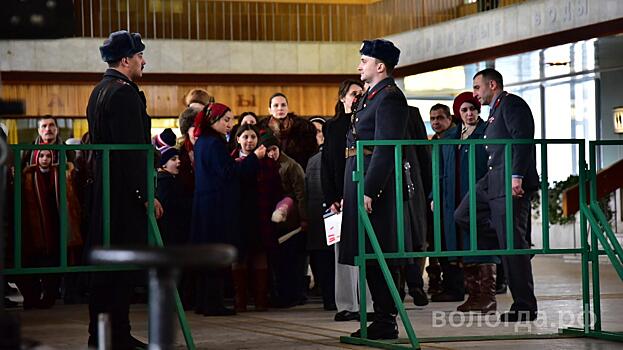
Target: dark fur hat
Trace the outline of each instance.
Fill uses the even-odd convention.
[[[111,33],[100,48],[101,57],[104,62],[113,62],[125,57],[130,57],[137,53],[144,51],[145,47],[141,37],[140,33],[130,33],[126,30],[122,30]]]
[[[400,50],[390,41],[382,39],[376,39],[372,40],[364,40],[360,49],[360,54],[368,56],[373,57],[382,61],[388,66],[392,68],[398,64],[400,54]]]

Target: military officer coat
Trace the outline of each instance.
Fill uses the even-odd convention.
[[[503,91],[491,105],[491,112],[488,119],[484,138],[489,139],[534,139],[534,119],[528,104],[520,97]],[[539,179],[536,168],[536,153],[534,145],[512,145],[512,175],[522,177],[522,187],[527,194],[538,189]],[[491,144],[486,146],[488,156],[488,172],[480,181],[487,182],[480,185],[487,187],[488,198],[493,199],[505,196],[504,158],[504,145],[495,145]]]
[[[352,124],[348,131],[346,144],[347,148],[354,149],[357,140],[399,140],[404,138],[409,113],[406,99],[403,93],[395,84],[393,78],[388,77],[369,89],[362,97],[356,106]],[[370,217],[371,222],[383,252],[392,252],[397,250],[396,220],[396,203],[394,161],[394,146],[377,146],[372,149],[368,149],[364,158],[364,174],[365,194],[373,199]],[[358,238],[357,193],[356,184],[352,179],[353,172],[356,168],[356,156],[346,158],[346,168],[344,178],[344,200],[339,262],[343,264],[354,265],[354,257],[358,255]],[[410,235],[406,235],[405,247],[409,248],[411,244]],[[372,252],[368,239],[366,239],[366,251]]]

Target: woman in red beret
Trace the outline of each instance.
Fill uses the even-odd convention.
[[[464,268],[462,272],[457,258],[449,258],[450,270],[454,272],[449,274],[448,282],[442,295],[436,295],[432,297],[432,301],[441,301],[452,297],[456,300],[463,300],[465,291],[463,286],[467,287],[468,300],[456,308],[458,311],[467,312],[471,311],[485,313],[496,312],[495,283],[497,256],[480,256],[478,257],[463,257]],[[444,145],[442,149],[442,207],[445,225],[444,230],[444,236],[447,250],[470,250],[470,233],[461,231],[455,223],[455,212],[464,212],[470,208],[457,207],[461,202],[462,198],[469,193],[469,145]],[[463,140],[480,139],[485,135],[486,123],[479,117],[481,105],[478,100],[474,98],[471,92],[463,92],[456,97],[453,104],[453,110],[455,115],[460,117],[461,123],[446,133],[444,139],[456,139]],[[484,215],[489,211],[488,204],[477,202],[477,227],[478,249],[495,249],[496,235],[488,219],[490,215]],[[476,182],[487,173],[487,153],[484,145],[476,145],[475,150],[475,168]]]

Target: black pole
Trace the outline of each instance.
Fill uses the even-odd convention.
[[[174,267],[149,268],[149,344],[148,349],[153,350],[168,350],[174,348],[175,338],[175,300],[176,282],[179,269]]]

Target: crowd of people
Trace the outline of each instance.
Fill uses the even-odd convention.
[[[251,300],[256,312],[305,304],[310,286],[309,270],[321,292],[324,310],[335,311],[334,321],[358,320],[360,302],[370,311],[369,339],[397,338],[396,307],[378,263],[370,262],[365,281],[360,281],[355,259],[358,252],[357,190],[352,175],[356,165],[355,143],[359,140],[428,139],[419,109],[410,106],[391,76],[401,51],[387,40],[363,41],[359,71],[361,80],[346,80],[338,87],[334,118],[301,118],[290,111],[288,97],[278,91],[267,100],[268,117],[260,118],[251,111],[235,116],[231,108],[215,100],[206,90],[192,89],[185,97],[185,108],[179,115],[180,138],[170,128],[153,137],[144,95],[136,84],[146,64],[140,34],[123,31],[112,33],[99,50],[108,67],[101,82],[94,88],[87,107],[89,131],[80,142],[96,144],[153,144],[157,168],[155,213],[165,246],[228,242],[238,249],[238,258],[229,269],[213,271],[184,271],[178,286],[185,308],[206,316],[225,316],[248,311]],[[35,150],[22,155],[22,190],[22,266],[54,266],[59,264],[59,181],[66,181],[69,218],[69,262],[78,264],[89,247],[102,244],[103,157],[101,152],[71,152],[67,169],[59,169],[59,151]],[[457,311],[489,313],[497,311],[496,293],[506,292],[506,280],[515,300],[510,312],[501,315],[504,321],[534,320],[537,311],[529,255],[428,259],[394,260],[389,267],[403,298],[408,293],[419,307],[431,302],[460,301]],[[433,250],[432,211],[442,211],[442,251],[470,250],[468,146],[442,145],[439,165],[440,203],[434,203],[431,152],[429,146],[407,146],[402,153],[405,244],[407,251]],[[429,110],[434,140],[464,140],[487,138],[533,138],[534,124],[530,109],[522,99],[503,90],[502,75],[488,68],[474,76],[474,90],[457,95],[451,108],[439,103]],[[111,244],[147,244],[147,153],[138,151],[114,151],[110,153],[110,222]],[[498,145],[476,145],[477,244],[479,249],[506,248],[503,147]],[[365,147],[364,204],[383,252],[398,250],[393,146],[387,146]],[[129,309],[133,286],[140,280],[134,272],[98,272],[88,277],[89,345],[97,344],[97,314],[110,313],[114,348],[126,349],[142,344],[130,335]],[[538,184],[532,145],[513,145],[512,180],[515,249],[530,247],[529,197]],[[14,279],[24,297],[23,309],[51,307],[59,296],[60,274],[19,276]],[[38,120],[39,135],[33,144],[62,144],[56,120],[50,115]],[[328,212],[342,213],[341,241],[330,247],[326,242],[323,215]],[[227,280],[233,284],[233,308],[228,307],[225,300]],[[492,107],[487,122],[479,114],[483,103]],[[72,290],[79,281],[66,277],[65,290]],[[360,288],[369,288],[368,300],[358,300]],[[428,294],[424,289],[424,269],[428,276]],[[365,250],[372,252],[368,239]]]

